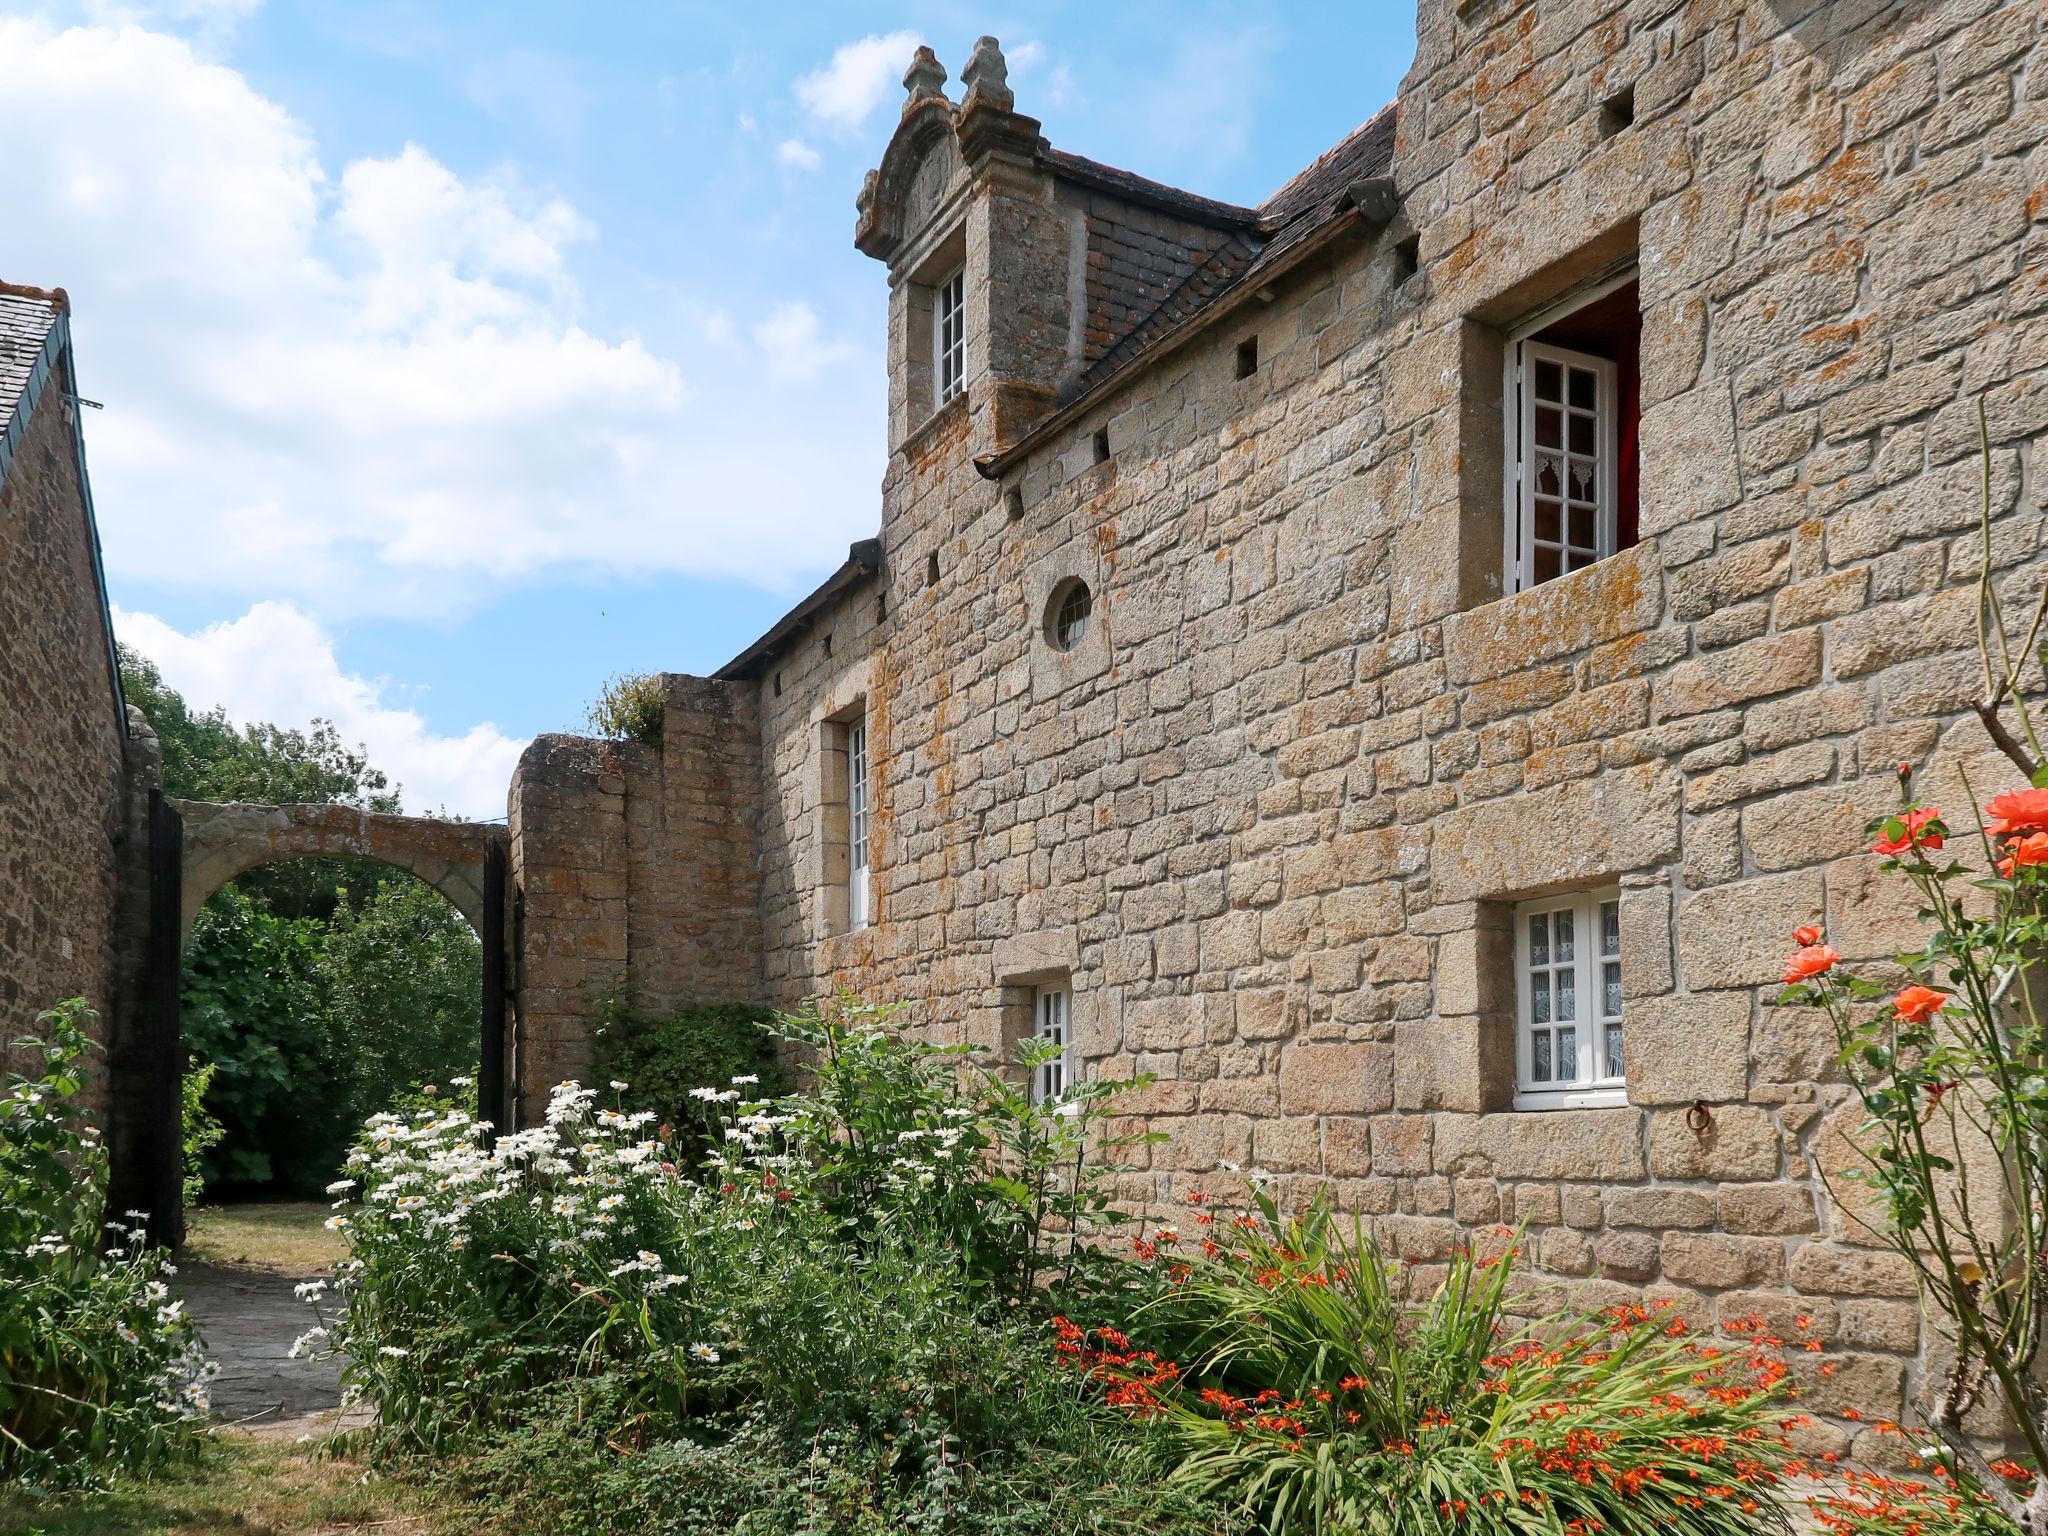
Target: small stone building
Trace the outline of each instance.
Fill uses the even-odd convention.
[[[126,990],[124,968],[135,960],[129,865],[139,848],[141,803],[131,789],[130,763],[149,765],[154,744],[137,716],[132,735],[121,694],[85,461],[67,299],[63,291],[0,284],[0,1059],[14,1065],[6,1043],[28,1033],[37,1014],[61,999],[81,995],[106,1017]]]
[[[1421,0],[1418,55],[1400,96],[1257,207],[1229,206],[1052,148],[1016,103],[993,39],[978,44],[952,97],[938,61],[919,52],[900,122],[860,194],[855,239],[889,281],[889,457],[878,536],[714,679],[673,677],[660,750],[543,737],[512,786],[513,857],[523,916],[517,1073],[527,1095],[586,1067],[591,1000],[629,986],[660,1006],[761,996],[787,1004],[837,987],[914,1002],[924,1029],[996,1047],[1043,1030],[1072,1043],[1050,1074],[1158,1075],[1133,1108],[1170,1136],[1124,1193],[1151,1208],[1263,1173],[1295,1200],[1325,1189],[1424,1266],[1474,1229],[1522,1222],[1538,1269],[1602,1293],[1669,1295],[1701,1326],[1756,1311],[1830,1346],[1799,1362],[1814,1410],[1896,1414],[1929,1353],[1910,1275],[1827,1192],[1856,1122],[1823,1019],[1773,1004],[1793,927],[1818,922],[1852,961],[1911,948],[1918,925],[1864,848],[1906,762],[1938,798],[2011,783],[1971,714],[1979,575],[2018,598],[2042,581],[2048,385],[2048,69],[2038,0]]]

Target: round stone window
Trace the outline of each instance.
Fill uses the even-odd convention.
[[[1092,595],[1086,583],[1076,578],[1069,578],[1058,585],[1051,595],[1047,607],[1045,627],[1047,640],[1057,651],[1070,652],[1078,646],[1085,636],[1088,619],[1092,611]]]

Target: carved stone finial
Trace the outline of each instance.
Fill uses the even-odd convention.
[[[1014,94],[1007,85],[1007,65],[997,39],[987,34],[977,38],[971,58],[963,70],[962,81],[966,88],[966,102],[987,104],[1003,111],[1014,110]]]
[[[916,50],[912,61],[903,78],[910,103],[943,96],[942,88],[948,77],[930,46],[920,45]]]

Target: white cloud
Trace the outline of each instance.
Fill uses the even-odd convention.
[[[783,166],[806,172],[817,170],[821,163],[821,158],[818,152],[800,139],[790,138],[779,143],[776,150],[776,159]]]
[[[1044,61],[1045,51],[1042,44],[1034,38],[1005,50],[1006,63],[1012,72],[1028,73]]]
[[[485,722],[455,736],[436,734],[417,711],[387,702],[388,683],[343,672],[330,634],[312,618],[287,603],[261,602],[240,617],[185,634],[151,614],[114,610],[114,624],[122,640],[155,662],[165,681],[197,709],[221,707],[239,725],[265,721],[302,730],[315,719],[331,720],[344,744],[365,747],[369,761],[402,787],[405,807],[413,811],[446,811],[480,820],[503,816],[510,776],[524,744]]]
[[[404,143],[329,171],[308,128],[233,70],[200,57],[186,41],[132,26],[58,29],[34,20],[0,19],[0,56],[10,61],[0,109],[0,207],[7,208],[3,278],[70,289],[84,392],[108,404],[87,426],[96,497],[112,577],[222,592],[238,603],[279,596],[320,617],[448,611],[546,570],[671,571],[794,587],[873,527],[883,371],[876,349],[855,350],[810,308],[812,356],[866,358],[870,386],[803,399],[797,386],[821,371],[757,350],[692,357],[712,378],[693,388],[680,360],[588,322],[574,262],[600,234],[578,210],[508,169],[465,177],[420,145]],[[675,320],[684,321],[703,296],[678,291]]]
[[[794,89],[798,101],[811,116],[842,131],[857,129],[900,81],[921,38],[917,32],[904,30],[882,35],[870,35],[837,48],[828,64],[797,79]]]
[[[806,302],[794,301],[777,306],[751,328],[754,341],[771,376],[785,381],[804,383],[815,381],[828,369],[848,359],[854,351],[842,343],[834,343],[824,336],[817,315]]]

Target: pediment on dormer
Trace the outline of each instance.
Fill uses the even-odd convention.
[[[941,95],[910,100],[876,170],[869,173],[857,203],[856,247],[865,254],[891,264],[965,181],[965,170],[957,135],[958,108]]]

